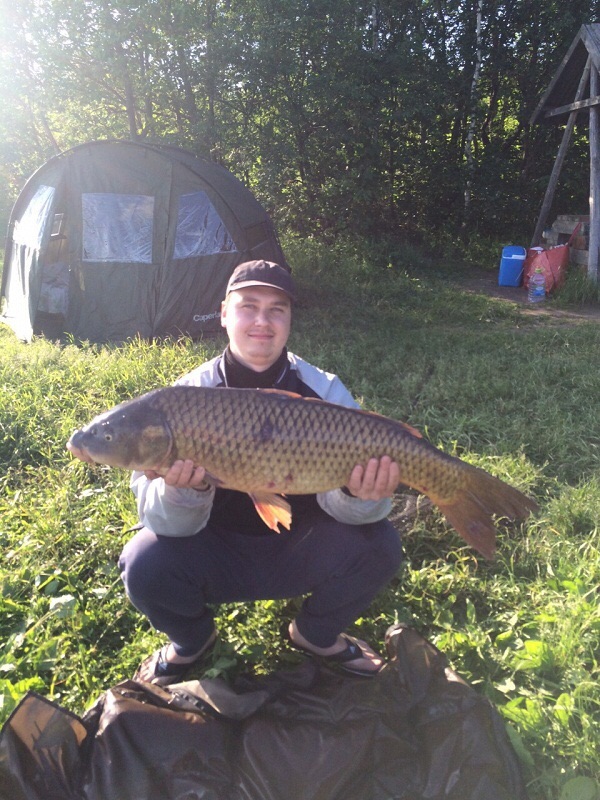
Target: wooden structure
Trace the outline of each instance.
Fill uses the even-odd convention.
[[[577,215],[563,214],[557,216],[551,227],[545,228],[542,235],[546,247],[552,247],[569,243],[569,263],[587,268],[589,257],[589,215]]]
[[[600,24],[589,24],[581,27],[531,118],[531,124],[547,121],[566,123],[562,139],[537,222],[531,245],[539,245],[554,195],[563,163],[579,112],[589,113],[590,171],[589,213],[588,277],[597,283],[600,240]]]

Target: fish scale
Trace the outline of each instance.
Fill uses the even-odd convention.
[[[189,459],[206,469],[208,478],[216,485],[249,493],[263,519],[274,530],[291,525],[290,506],[280,495],[317,494],[345,486],[355,465],[386,455],[398,464],[402,483],[429,496],[465,540],[489,558],[495,552],[495,517],[522,519],[538,507],[532,499],[492,475],[436,448],[406,424],[377,414],[273,390],[214,388],[187,386],[173,386],[147,393],[104,413],[72,436],[67,447],[77,455],[103,464],[164,473],[176,459]]]
[[[270,476],[269,487],[277,492],[298,493],[311,493],[337,487],[347,481],[353,466],[384,450],[409,468],[403,430],[399,428],[400,437],[395,441],[394,430],[386,431],[384,427],[376,428],[373,436],[370,415],[350,417],[350,425],[346,417],[340,418],[338,407],[286,397],[272,398],[268,406],[263,403],[264,394],[250,389],[250,396],[243,394],[243,416],[238,398],[230,392],[217,396],[206,408],[186,409],[183,415],[186,424],[191,414],[196,413],[204,428],[221,432],[210,442],[197,435],[187,435],[188,425],[171,425],[179,457],[190,458],[203,464],[230,488],[260,489],[265,486],[257,467],[257,457],[269,464]],[[166,413],[173,414],[173,407],[166,398],[160,405]],[[313,465],[310,471],[298,467],[306,463]],[[192,401],[197,397],[194,391],[189,397]],[[245,418],[252,420],[249,429]],[[201,429],[197,422],[196,431]]]

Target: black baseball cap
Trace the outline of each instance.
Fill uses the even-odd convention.
[[[232,291],[252,286],[266,286],[278,289],[287,294],[291,300],[295,301],[295,289],[290,270],[276,263],[263,260],[255,260],[242,263],[236,267],[229,280],[226,292],[226,296]]]

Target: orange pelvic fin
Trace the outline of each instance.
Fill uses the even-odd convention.
[[[250,493],[251,498],[259,515],[268,527],[278,533],[280,532],[279,523],[289,530],[291,524],[291,509],[289,504],[285,499],[278,495],[265,492],[263,493]]]
[[[538,509],[537,503],[518,490],[484,471],[469,465],[464,487],[459,490],[451,500],[438,501],[434,500],[448,521],[466,542],[488,559],[493,559],[496,548],[496,528],[493,517],[515,520],[526,518],[530,513]]]

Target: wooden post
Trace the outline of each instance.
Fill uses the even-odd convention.
[[[577,117],[578,111],[574,110],[570,114],[553,168],[531,242],[530,247],[538,246],[541,242],[542,234],[553,200],[558,180]],[[575,103],[582,99],[590,73],[591,63],[591,58],[589,55],[580,80],[575,99]]]
[[[590,160],[590,183],[589,206],[590,216],[588,256],[588,264],[587,275],[590,280],[597,283],[598,279],[598,268],[600,237],[600,113],[598,105],[593,105],[590,109],[589,134]],[[590,82],[590,94],[593,98],[598,92],[600,80],[597,68],[593,65],[591,69]]]

